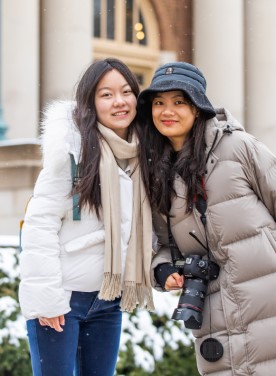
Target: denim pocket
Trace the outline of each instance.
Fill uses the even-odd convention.
[[[120,309],[120,305],[121,297],[115,299],[111,301],[102,300],[97,296],[91,307],[90,311],[92,312],[99,311],[111,312],[116,311]]]

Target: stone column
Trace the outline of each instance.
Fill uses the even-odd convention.
[[[9,127],[6,136],[9,138],[31,138],[37,136],[39,107],[39,5],[39,1],[35,0],[2,0],[2,62],[2,104],[4,112],[5,120]]]
[[[246,62],[246,122],[248,131],[266,144],[276,153],[276,118],[275,114],[276,94],[276,51],[275,47],[276,33],[276,2],[273,0],[257,0],[251,1],[245,0],[245,7],[246,27],[245,40]]]
[[[75,85],[84,71],[92,60],[92,26],[93,20],[91,0],[57,0],[41,0],[41,107],[47,102],[54,99],[72,99]]]
[[[244,64],[243,41],[243,0],[193,0],[193,62],[199,69],[203,71],[207,81],[207,94],[210,100],[215,107],[227,107],[239,121],[244,122]]]

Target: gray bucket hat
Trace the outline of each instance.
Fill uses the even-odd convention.
[[[137,102],[137,110],[140,116],[143,118],[149,115],[149,111],[151,111],[151,99],[153,93],[160,92],[165,92],[175,90],[181,90],[187,95],[195,106],[205,113],[207,119],[213,118],[216,114],[215,110],[206,95],[206,81],[200,70],[193,65],[185,62],[174,62],[163,65],[156,70],[150,85],[147,89],[143,90],[138,97]]]

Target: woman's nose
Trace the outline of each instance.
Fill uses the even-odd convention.
[[[114,106],[117,107],[125,104],[125,99],[122,97],[124,96],[118,95],[115,97],[114,104]]]
[[[163,115],[168,116],[174,115],[174,113],[173,109],[169,108],[171,107],[167,107],[163,109],[162,113]]]

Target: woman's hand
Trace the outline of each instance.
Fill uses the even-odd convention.
[[[64,329],[60,326],[63,325],[64,327],[65,323],[65,320],[64,315],[60,315],[62,316],[59,316],[51,318],[47,318],[43,317],[39,318],[39,321],[40,325],[44,326],[48,326],[54,329],[58,332],[62,332],[63,330]]]
[[[167,279],[165,284],[165,288],[166,290],[170,290],[181,289],[182,288],[184,283],[184,279],[183,275],[181,276],[177,273],[172,273]]]

